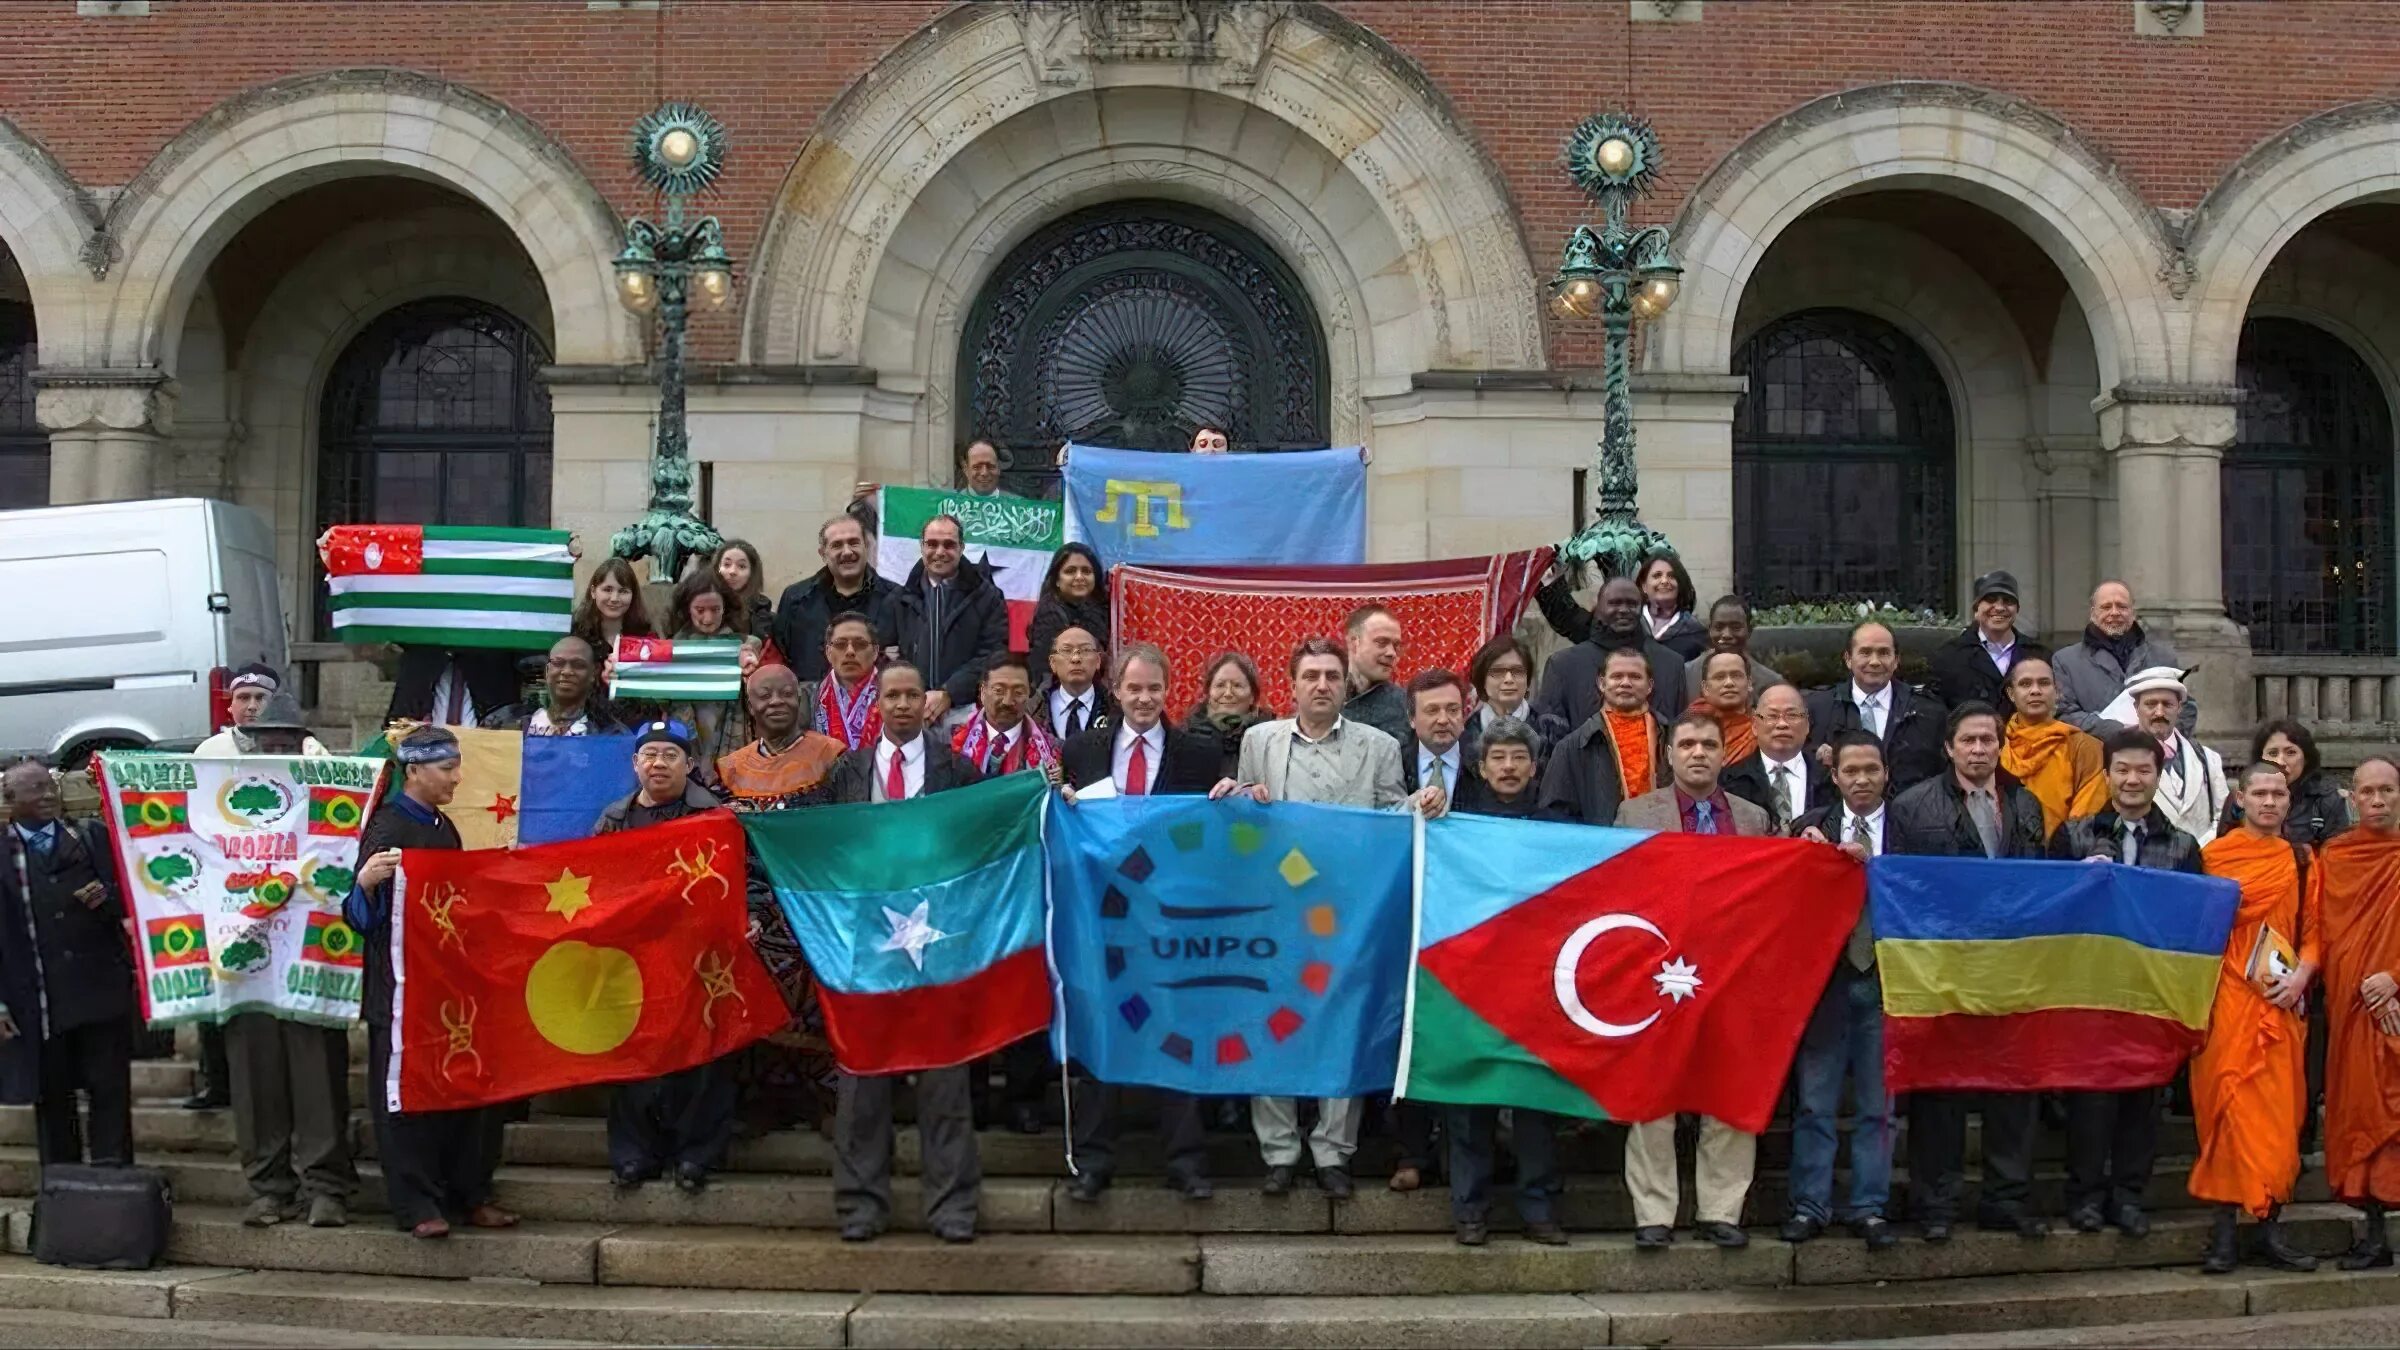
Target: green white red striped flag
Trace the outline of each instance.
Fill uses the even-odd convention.
[[[740,698],[742,681],[739,659],[743,644],[740,639],[668,639],[620,635],[615,650],[611,697],[663,702],[728,701]]]
[[[954,489],[934,489],[885,486],[878,492],[877,517],[881,525],[876,561],[877,572],[897,584],[905,582],[921,556],[920,541],[924,526],[937,515],[949,514],[961,520],[966,562],[985,566],[1009,603],[1012,649],[1025,650],[1026,628],[1053,554],[1065,541],[1062,503],[1001,494],[985,497]]]
[[[573,565],[567,531],[495,527],[383,525],[333,526],[323,546],[332,621],[338,640],[350,643],[390,643],[542,650],[569,630],[574,597]]]

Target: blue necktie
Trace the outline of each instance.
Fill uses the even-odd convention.
[[[1712,804],[1707,799],[1694,802],[1695,833],[1710,835],[1717,833],[1714,820]]]

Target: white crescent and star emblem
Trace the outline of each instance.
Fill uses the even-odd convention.
[[[1576,1027],[1592,1035],[1613,1039],[1632,1037],[1650,1028],[1663,1014],[1663,1009],[1632,1023],[1612,1023],[1593,1014],[1582,1000],[1577,987],[1577,973],[1586,950],[1601,937],[1614,931],[1629,930],[1644,932],[1666,947],[1668,939],[1654,924],[1636,915],[1619,913],[1600,916],[1580,925],[1561,946],[1554,970],[1554,992],[1561,1010]],[[1659,973],[1653,976],[1660,997],[1677,1003],[1693,997],[1702,983],[1695,966],[1678,956],[1662,963]]]

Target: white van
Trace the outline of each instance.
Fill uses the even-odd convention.
[[[115,748],[189,749],[227,721],[225,682],[234,668],[257,661],[284,672],[287,647],[271,527],[248,508],[213,499],[183,498],[90,504],[0,513],[0,689],[0,756],[41,755],[62,768],[79,768],[92,750]]]

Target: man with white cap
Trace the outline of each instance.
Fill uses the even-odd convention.
[[[2108,720],[2137,726],[2157,739],[2163,751],[2156,805],[2174,824],[2204,846],[2214,838],[2229,789],[2221,757],[2181,730],[2189,700],[2181,671],[2165,665],[2132,672],[2120,697],[2101,714]]]

